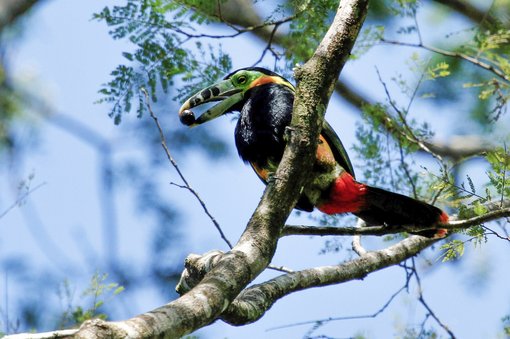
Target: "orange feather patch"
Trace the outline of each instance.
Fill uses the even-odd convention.
[[[250,84],[249,88],[251,88],[262,85],[272,83],[278,84],[289,87],[292,91],[295,88],[289,83],[280,77],[276,76],[272,76],[266,75],[267,76],[262,76],[254,81]]]
[[[251,162],[250,163],[250,164],[260,179],[267,183],[269,176],[269,170],[262,168],[255,163]]]

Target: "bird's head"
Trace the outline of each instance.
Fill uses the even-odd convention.
[[[188,126],[195,126],[211,120],[226,113],[238,110],[242,107],[246,99],[245,94],[252,88],[266,84],[275,83],[289,88],[294,91],[293,85],[279,75],[266,69],[258,67],[251,67],[237,70],[226,76],[223,80],[216,83],[197,92],[185,101],[179,110],[179,117],[182,123]],[[196,118],[191,109],[206,103],[215,101],[221,101]]]

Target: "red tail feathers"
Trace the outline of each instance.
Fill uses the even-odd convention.
[[[329,195],[329,200],[319,206],[317,206],[320,211],[327,214],[354,213],[359,211],[365,206],[365,196],[367,193],[368,186],[360,183],[356,182],[352,176],[346,172],[343,172],[335,181],[331,187]]]
[[[325,202],[316,207],[326,214],[353,213],[364,220],[369,225],[392,225],[396,226],[407,225],[413,225],[433,228],[440,225],[448,222],[448,215],[438,208],[426,203],[406,196],[363,184],[359,183],[349,174],[344,172],[336,179],[329,192],[329,199]],[[446,236],[447,230],[443,229],[436,229],[431,232],[427,231],[418,233],[430,237],[442,237]]]

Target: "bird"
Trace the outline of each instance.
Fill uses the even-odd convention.
[[[245,67],[237,70],[227,75],[220,81],[199,91],[187,99],[179,109],[179,120],[185,125],[192,127],[200,125],[228,113],[240,112],[234,134],[236,147],[242,160],[250,165],[258,176],[266,185],[271,181],[282,158],[286,144],[285,131],[291,122],[295,92],[295,88],[288,80],[276,73],[261,67]],[[364,220],[367,225],[378,225],[390,227],[412,225],[425,229],[415,233],[432,238],[441,238],[447,236],[447,230],[439,226],[448,223],[448,214],[431,204],[400,194],[359,182],[355,178],[354,170],[345,148],[337,134],[328,122],[324,120],[318,143],[314,164],[309,182],[304,188],[294,208],[311,213],[316,208],[327,215],[351,213]],[[209,102],[220,102],[196,117],[192,109]]]

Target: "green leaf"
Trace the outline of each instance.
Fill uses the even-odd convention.
[[[463,255],[465,250],[464,243],[463,241],[455,239],[442,245],[440,248],[441,249],[446,251],[442,254],[443,258],[442,261],[445,262],[452,260],[457,259]]]

